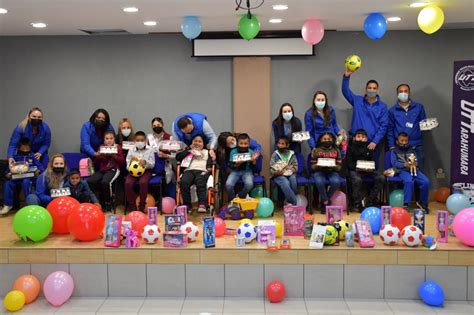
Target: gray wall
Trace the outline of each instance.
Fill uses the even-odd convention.
[[[345,57],[351,54],[358,54],[362,60],[362,67],[352,76],[351,87],[354,93],[363,94],[366,81],[373,78],[379,82],[381,98],[391,107],[396,101],[396,86],[400,83],[405,82],[410,84],[413,99],[424,104],[428,117],[437,117],[440,123],[438,128],[424,135],[426,150],[426,172],[430,177],[434,187],[445,183],[449,178],[453,61],[474,59],[474,29],[443,31],[430,36],[418,31],[404,31],[388,32],[381,41],[373,41],[367,38],[363,32],[327,32],[321,45],[317,46],[316,55],[312,57],[286,57],[272,58],[272,111],[275,118],[282,103],[289,102],[294,106],[297,116],[303,121],[305,111],[310,107],[313,94],[316,90],[326,91],[331,105],[335,107],[339,125],[348,130],[351,122],[352,108],[342,95],[341,84]],[[435,173],[437,168],[443,168],[446,173],[446,180],[435,179]]]

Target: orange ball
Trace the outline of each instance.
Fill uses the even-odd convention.
[[[156,203],[155,199],[151,194],[147,194],[145,209],[146,212],[147,210],[147,208],[150,207],[156,207]],[[140,196],[138,196],[136,200],[136,205],[137,209],[138,209],[140,201]]]
[[[435,200],[440,203],[446,203],[448,197],[450,196],[451,192],[450,188],[446,187],[441,187],[437,189],[435,193]]]
[[[18,290],[22,292],[25,296],[25,304],[27,304],[31,303],[36,299],[39,294],[41,289],[41,285],[39,281],[35,276],[28,274],[27,275],[23,275],[17,278],[13,286],[13,290]]]

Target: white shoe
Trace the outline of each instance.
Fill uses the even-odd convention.
[[[0,215],[4,215],[8,213],[13,207],[11,206],[4,205],[2,209],[0,211]]]

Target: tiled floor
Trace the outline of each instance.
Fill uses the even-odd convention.
[[[180,314],[184,315],[193,314],[207,315],[216,314],[230,315],[235,314],[257,315],[274,314],[341,314],[414,314],[418,315],[433,314],[474,314],[474,302],[461,302],[448,301],[443,308],[431,308],[416,300],[377,300],[355,299],[289,299],[277,304],[270,303],[261,298],[122,298],[73,298],[60,308],[52,307],[43,297],[14,314],[61,314],[78,315],[101,314],[158,314],[163,315]],[[8,314],[2,309],[0,314]]]

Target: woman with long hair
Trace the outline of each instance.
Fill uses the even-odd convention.
[[[295,115],[293,107],[290,103],[285,103],[281,105],[278,116],[274,120],[272,124],[273,133],[274,139],[274,149],[277,150],[277,142],[280,137],[286,137],[289,141],[289,149],[294,151],[296,153],[301,153],[301,143],[292,141],[292,134],[295,132],[300,132],[302,129],[302,125],[301,120],[297,117]]]

